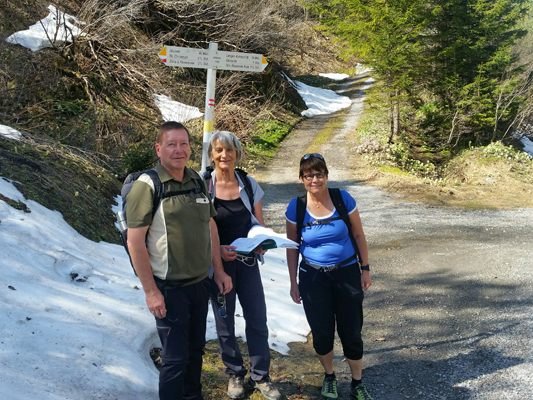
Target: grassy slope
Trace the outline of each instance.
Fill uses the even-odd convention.
[[[498,143],[484,147],[464,150],[440,168],[434,169],[417,164],[411,170],[398,167],[397,161],[407,155],[385,149],[388,132],[387,112],[380,98],[378,85],[370,94],[362,120],[356,129],[359,145],[353,150],[360,154],[355,171],[358,178],[413,201],[419,201],[435,205],[451,206],[474,209],[481,208],[508,208],[533,207],[533,159],[529,159],[520,150]]]
[[[139,47],[124,55],[121,63],[109,59],[108,49],[97,41],[90,45],[100,52],[97,64],[87,43],[74,54],[54,49],[46,49],[34,53],[24,47],[6,43],[4,39],[13,32],[24,29],[46,15],[48,2],[37,0],[8,1],[0,10],[0,123],[20,130],[28,140],[22,143],[0,138],[0,175],[15,181],[24,195],[62,213],[72,226],[90,239],[116,242],[118,238],[114,230],[111,209],[113,198],[119,191],[120,181],[127,171],[144,168],[154,159],[153,140],[161,116],[152,99],[151,93],[163,93],[188,104],[199,106],[204,102],[205,71],[167,68],[160,63],[149,37],[138,27],[130,26],[111,33],[119,35],[110,39],[111,46],[118,42],[124,46],[131,44]],[[250,151],[247,167],[267,161],[278,144],[289,131],[303,105],[293,88],[282,78],[281,67],[274,62],[265,73],[252,77],[245,74],[218,72],[217,80],[217,128],[236,131]],[[201,119],[188,123],[194,138],[192,166],[198,168],[203,124]],[[58,7],[76,16],[83,2],[74,0],[62,0]],[[233,86],[243,87],[243,95],[236,92],[226,99],[224,91],[233,90]],[[127,78],[139,78],[144,86],[127,85]],[[132,66],[141,73],[127,75]],[[123,42],[121,35],[130,35]]]

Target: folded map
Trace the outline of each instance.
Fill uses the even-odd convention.
[[[297,249],[299,244],[287,238],[283,235],[275,232],[272,229],[257,225],[251,228],[246,238],[238,238],[231,243],[231,245],[236,247],[235,251],[240,254],[248,255],[254,252],[254,250],[260,247],[264,250],[275,248],[288,248]]]

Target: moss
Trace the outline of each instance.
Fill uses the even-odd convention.
[[[259,120],[256,124],[256,126],[254,130],[257,134],[252,137],[250,143],[246,146],[247,156],[262,159],[269,159],[274,156],[281,142],[291,130],[291,126],[287,123],[277,120]]]
[[[406,171],[397,166],[386,165],[382,165],[378,167],[380,172],[398,175],[403,176],[408,176],[409,172]]]

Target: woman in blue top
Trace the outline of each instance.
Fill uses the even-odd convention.
[[[313,346],[325,371],[321,395],[328,399],[336,399],[338,395],[333,363],[333,352],[335,325],[341,341],[344,354],[351,370],[352,378],[350,398],[358,400],[372,399],[362,384],[363,356],[363,344],[361,333],[363,322],[362,304],[365,290],[372,286],[368,262],[368,248],[355,199],[347,192],[341,189],[340,193],[351,224],[351,233],[357,247],[357,250],[352,243],[346,223],[342,220],[334,205],[328,189],[328,170],[323,156],[317,153],[303,155],[300,164],[299,177],[306,190],[306,208],[301,229],[301,238],[297,235],[297,198],[292,199],[286,210],[286,230],[288,238],[300,243],[299,250],[287,249],[287,260],[291,284],[290,295],[295,303],[302,303],[313,337]],[[302,259],[298,268],[299,254]]]
[[[242,307],[246,326],[245,330],[250,363],[250,373],[249,386],[260,391],[266,400],[277,400],[282,396],[269,378],[270,358],[265,298],[256,255],[246,256],[238,255],[230,244],[239,237],[246,237],[251,227],[258,224],[263,225],[262,202],[264,192],[253,178],[236,173],[236,164],[240,161],[242,154],[242,145],[235,134],[225,131],[216,131],[211,137],[208,152],[215,167],[208,180],[208,190],[211,194],[217,214],[214,218],[217,226],[221,246],[220,251],[225,272],[232,278],[233,288],[226,296],[214,294],[212,301],[222,360],[229,378],[227,394],[231,399],[239,399],[245,396],[244,378],[247,372],[235,335],[235,323],[234,316],[237,296]],[[248,180],[251,190],[252,201],[247,194],[244,179]],[[225,304],[225,310],[217,304],[219,296]]]

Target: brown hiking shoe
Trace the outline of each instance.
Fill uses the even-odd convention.
[[[227,395],[232,399],[240,399],[244,397],[245,393],[244,382],[244,378],[240,376],[231,376],[229,379],[228,384]]]
[[[249,385],[254,389],[259,390],[263,397],[267,400],[277,400],[281,399],[281,394],[279,391],[271,381],[270,378],[265,378],[260,381],[256,381],[250,380]]]

